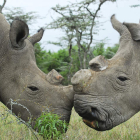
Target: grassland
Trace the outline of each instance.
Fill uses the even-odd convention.
[[[67,133],[63,135],[63,139],[66,140],[140,140],[140,113],[137,114],[128,121],[120,125],[109,131],[101,132],[96,131],[86,126],[82,121],[82,120],[73,109],[69,127]],[[14,116],[7,114],[6,108],[1,102],[0,104],[0,113],[1,117],[0,122],[0,140],[32,140],[36,139],[36,138],[30,129],[26,127],[27,126],[23,124],[19,124],[16,120]],[[43,138],[37,134],[36,135],[39,140],[43,140]],[[4,118],[5,116],[5,120]]]

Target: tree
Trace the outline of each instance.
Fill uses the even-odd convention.
[[[3,4],[1,5],[0,6],[0,13],[1,13],[3,13],[5,17],[6,17],[6,20],[10,23],[17,17],[25,22],[26,24],[31,25],[34,20],[34,23],[36,19],[39,18],[40,18],[38,14],[37,16],[37,13],[33,11],[29,12],[26,12],[22,9],[24,8],[18,7],[8,8],[7,6],[5,9],[4,6],[5,8],[5,5],[7,1],[5,0],[3,0]],[[4,10],[4,12],[2,12],[3,9],[4,7]]]
[[[111,0],[104,0],[96,2],[98,1],[96,0],[84,0],[82,1],[77,3],[71,4],[68,5],[63,7],[59,5],[55,5],[57,6],[52,8],[53,10],[54,11],[60,15],[60,17],[56,19],[45,27],[48,29],[62,29],[65,33],[66,34],[69,48],[70,51],[71,49],[72,45],[72,42],[76,42],[76,43],[78,47],[78,53],[80,65],[80,69],[84,68],[88,68],[87,67],[88,60],[87,57],[92,57],[88,54],[91,54],[90,51],[91,46],[93,42],[93,34],[97,34],[97,28],[99,27],[99,23],[97,22],[97,18],[101,17],[98,14],[99,11],[101,7],[105,2],[109,1]],[[96,9],[96,6],[94,9],[95,10],[91,10],[91,6],[93,5],[92,9],[93,9],[93,8],[95,4],[98,5]],[[110,1],[114,1],[116,0],[112,0]]]
[[[35,22],[38,17],[39,19],[39,17],[36,12],[32,11],[30,12],[26,12],[22,9],[24,8],[19,7],[7,8],[8,7],[5,8],[3,13],[6,19],[9,23],[13,23],[12,22],[15,18],[16,17],[17,17],[23,21],[27,24],[30,25],[34,23],[32,22]]]
[[[2,11],[6,3],[6,0],[4,0],[2,5],[0,5],[0,13],[2,13]]]
[[[116,53],[119,47],[119,44],[116,44],[112,47],[107,47],[106,50],[104,44],[105,46],[105,44],[101,42],[102,43],[98,43],[94,48],[94,51],[93,52],[94,56],[102,55],[103,56],[107,59],[111,59]]]
[[[119,44],[116,44],[112,47],[108,47],[105,52],[104,54],[105,58],[109,59],[113,57],[116,53],[119,47]]]

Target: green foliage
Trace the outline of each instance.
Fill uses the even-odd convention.
[[[116,44],[112,47],[108,47],[105,52],[104,54],[105,58],[109,59],[113,57],[116,53],[119,47],[119,44]]]
[[[41,48],[41,44],[37,43],[36,43],[34,47],[35,49],[35,55],[37,64],[40,69],[47,74],[49,72],[53,69],[57,70],[65,79],[63,82],[64,85],[68,84],[67,75],[68,75],[69,67],[69,55],[67,50],[66,49],[60,50],[57,52],[46,51]]]
[[[100,43],[96,45],[94,50],[93,53],[95,57],[99,55],[103,55],[106,59],[109,59],[113,57],[116,53],[119,47],[119,44],[116,44],[112,47],[107,47],[107,48],[106,50],[104,46],[105,44],[104,43]]]
[[[106,44],[102,43],[99,43],[95,46],[95,50],[93,52],[94,56],[103,55],[105,51],[104,45]]]
[[[57,70],[64,78],[63,84],[66,85],[68,85],[70,81],[68,81],[68,76],[70,76],[70,77],[76,72],[80,69],[80,64],[78,54],[78,48],[77,46],[73,46],[71,51],[71,55],[72,61],[71,68],[70,65],[70,60],[69,56],[68,49],[62,49],[57,52],[46,51],[41,48],[41,44],[40,43],[36,43],[34,47],[35,49],[35,55],[37,64],[40,69],[47,74],[49,72],[53,69]],[[97,55],[102,55],[107,59],[109,59],[113,57],[117,51],[119,46],[120,45],[116,44],[112,47],[108,47],[106,50],[104,46],[105,45],[104,43],[100,43],[95,46],[95,47],[91,49],[90,55],[93,56],[90,58],[88,57],[89,62],[93,57],[99,56]],[[82,54],[81,52],[81,57],[83,57]],[[88,62],[87,65],[88,67]]]
[[[35,129],[36,127],[40,135],[42,135],[45,139],[49,139],[54,138],[52,139],[57,139],[61,138],[62,134],[65,133],[66,129],[67,131],[68,124],[64,121],[60,120],[60,118],[57,114],[49,113],[51,112],[47,113],[43,112],[41,116],[36,120]]]
[[[113,48],[108,47],[105,53],[104,54],[105,58],[111,59],[109,58],[111,58],[115,55],[114,51],[110,50]]]
[[[39,43],[36,43],[34,47],[35,47],[35,53],[36,61],[38,66],[43,72],[47,73],[53,69],[55,69],[59,72],[62,72],[60,71],[64,70],[63,67],[68,65],[69,61],[69,55],[67,50],[63,49],[64,50],[59,50],[58,52],[54,52],[48,51],[48,52],[42,49]]]
[[[34,46],[35,54],[36,62],[38,66],[43,72],[48,73],[49,72],[47,68],[46,64],[49,54],[51,54],[50,50],[48,53],[44,50],[41,48],[41,44],[40,43],[36,43]]]

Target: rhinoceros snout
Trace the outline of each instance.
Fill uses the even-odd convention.
[[[89,82],[89,78],[90,79],[92,75],[90,70],[87,69],[83,69],[81,70],[76,73],[74,73],[76,74],[72,77],[71,82],[73,86],[74,91],[78,92],[82,92],[87,82],[88,80]]]

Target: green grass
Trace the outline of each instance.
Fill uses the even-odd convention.
[[[88,127],[82,122],[82,120],[73,109],[69,127],[67,133],[63,135],[63,139],[66,140],[140,140],[140,113],[137,114],[128,121],[120,125],[109,131],[101,132],[99,132]],[[0,119],[0,140],[32,140],[36,139],[31,130],[27,128],[24,124],[18,124],[14,116],[10,115],[9,114],[7,120],[6,118],[6,123],[5,121]],[[0,114],[4,114],[6,115],[5,107],[4,105],[0,103]],[[37,136],[39,140],[43,140],[43,137],[42,137],[37,134]]]

